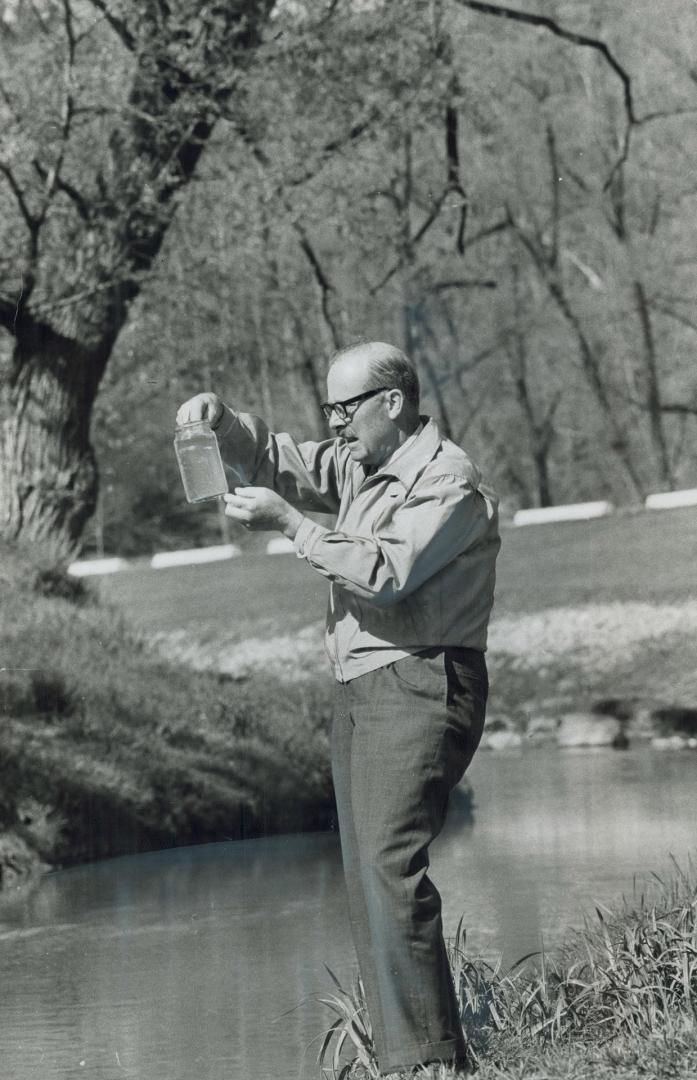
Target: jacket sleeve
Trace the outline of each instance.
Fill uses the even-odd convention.
[[[272,433],[260,418],[246,413],[235,413],[225,405],[224,415],[215,429],[230,489],[240,485],[252,485],[271,488],[298,509],[335,514],[338,510],[349,452],[335,439],[298,443],[287,433]]]
[[[497,542],[495,501],[473,486],[464,477],[441,474],[421,484],[393,512],[389,506],[373,526],[369,536],[352,535],[328,529],[307,519],[301,524],[294,542],[297,553],[327,578],[378,607],[389,607],[407,596],[460,554],[488,541]]]

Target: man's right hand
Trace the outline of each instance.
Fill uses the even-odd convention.
[[[215,428],[222,418],[224,405],[222,401],[215,393],[205,392],[194,396],[181,405],[176,416],[176,424],[179,426],[186,423],[195,421],[206,420],[210,423],[211,427]]]

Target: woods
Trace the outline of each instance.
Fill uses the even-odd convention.
[[[50,542],[58,558],[69,558],[82,543],[125,553],[217,537],[217,517],[184,510],[171,458],[171,418],[182,397],[206,387],[301,434],[319,435],[326,359],[335,346],[363,336],[394,340],[414,356],[421,370],[427,412],[484,463],[507,508],[600,497],[632,506],[651,491],[693,485],[697,458],[697,395],[694,240],[697,80],[691,57],[696,14],[687,0],[657,14],[647,0],[612,11],[599,2],[507,5],[458,0],[298,3],[251,0],[201,6],[186,0],[17,0],[3,5],[0,107],[5,135],[0,156],[1,531],[6,539]]]

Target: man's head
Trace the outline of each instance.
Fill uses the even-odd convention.
[[[385,342],[362,342],[340,350],[331,357],[327,381],[328,404],[339,403],[339,409],[326,410],[332,431],[346,440],[352,457],[363,464],[380,467],[416,428],[419,420],[419,383],[417,374],[411,362],[402,351]]]

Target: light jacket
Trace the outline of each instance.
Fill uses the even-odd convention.
[[[271,433],[260,418],[226,409],[216,433],[232,487],[239,482],[272,488],[299,510],[337,514],[335,528],[328,528],[304,517],[294,541],[296,553],[331,582],[325,645],[337,679],[343,682],[432,646],[464,646],[484,651],[494,594],[495,562],[499,547],[497,499],[465,452],[441,434],[435,421],[424,416],[422,429],[376,471],[368,475],[361,464],[353,460],[343,439],[297,443],[286,433]]]

